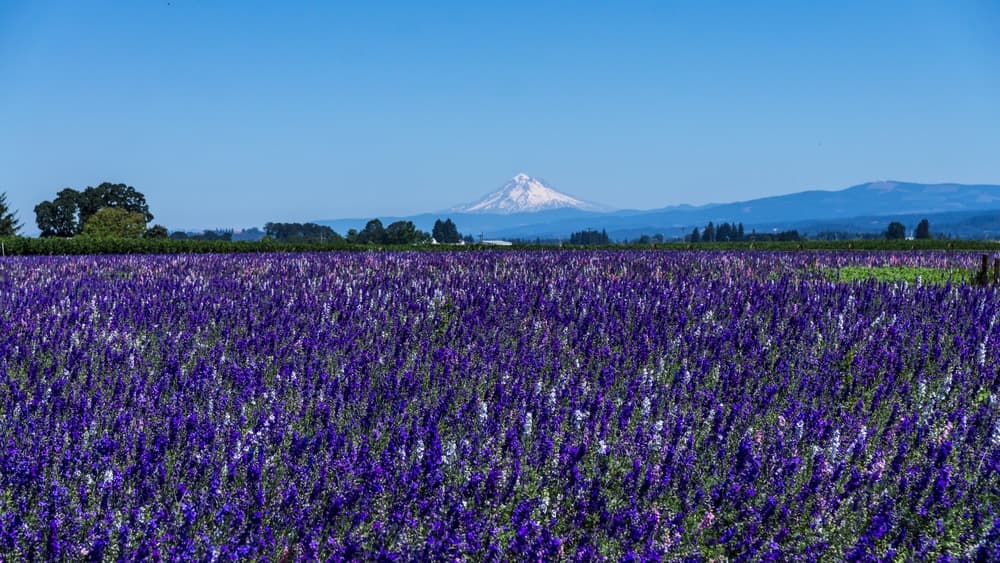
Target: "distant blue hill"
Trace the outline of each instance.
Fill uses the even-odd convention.
[[[712,221],[742,223],[747,231],[755,229],[759,232],[792,229],[814,235],[822,231],[840,231],[852,233],[880,232],[891,220],[899,220],[911,229],[924,216],[931,222],[932,232],[972,238],[1000,238],[1000,199],[1000,185],[926,184],[880,180],[837,191],[813,190],[738,202],[697,206],[677,206],[643,211],[633,210],[597,212],[568,209],[502,215],[451,213],[434,213],[403,217],[381,217],[385,225],[397,220],[412,220],[420,229],[429,231],[436,219],[451,217],[462,234],[482,235],[486,238],[568,238],[569,234],[586,229],[605,229],[614,240],[635,239],[638,235],[662,233],[666,238],[677,238]],[[370,218],[317,221],[345,234],[349,228],[361,229]]]

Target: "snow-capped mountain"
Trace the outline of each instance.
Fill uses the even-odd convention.
[[[822,232],[876,234],[884,232],[890,221],[899,221],[911,228],[924,218],[930,221],[932,232],[968,238],[993,238],[1000,229],[1000,185],[924,184],[890,181],[868,183],[841,190],[812,190],[742,201],[697,206],[679,205],[657,209],[611,211],[563,194],[526,175],[520,174],[501,189],[471,204],[450,210],[401,217],[381,216],[382,222],[387,225],[400,220],[411,220],[419,230],[431,231],[435,221],[450,217],[461,233],[483,234],[488,239],[538,238],[555,240],[586,229],[606,229],[613,240],[632,240],[643,234],[662,234],[668,238],[679,238],[708,223],[735,222],[743,223],[747,232],[797,229],[801,233],[813,234]],[[352,229],[362,230],[372,217],[362,217],[315,221],[342,233]]]
[[[527,213],[566,208],[588,211],[603,211],[601,206],[575,198],[552,188],[543,181],[520,172],[499,189],[472,203],[455,207],[450,211],[466,213],[508,214]]]

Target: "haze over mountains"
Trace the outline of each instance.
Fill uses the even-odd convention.
[[[929,218],[933,233],[970,238],[1000,238],[1000,185],[926,184],[895,181],[877,181],[834,191],[814,190],[737,202],[696,206],[684,205],[648,210],[615,210],[604,205],[579,199],[558,190],[541,180],[522,173],[517,175],[500,188],[471,203],[457,206],[445,211],[402,217],[381,217],[384,224],[398,220],[412,220],[419,229],[430,230],[435,220],[450,216],[461,232],[487,238],[527,239],[564,239],[574,232],[586,229],[605,229],[613,240],[626,240],[659,233],[669,239],[683,237],[696,227],[702,227],[709,222],[743,223],[747,232],[796,229],[801,233],[814,236],[824,231],[842,232],[854,235],[883,232],[890,221],[901,221],[911,230],[921,218]],[[370,218],[318,220],[342,233],[352,228],[361,229]]]

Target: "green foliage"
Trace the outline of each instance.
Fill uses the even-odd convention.
[[[696,226],[690,234],[685,236],[685,241],[692,243],[728,243],[751,242],[797,242],[805,239],[796,229],[769,233],[758,233],[754,231],[747,234],[742,223],[736,223],[724,222],[717,225],[710,221],[701,232]]]
[[[922,240],[931,238],[930,230],[929,226],[929,222],[926,218],[921,220],[916,228],[915,233],[915,239]]]
[[[44,201],[35,206],[36,222],[43,237],[71,237],[79,233],[79,225],[77,219],[79,198],[82,194],[71,188],[65,188],[57,193],[57,197],[51,201]]]
[[[893,221],[888,226],[885,235],[886,239],[893,240],[900,240],[905,239],[906,233],[906,228],[901,222]]]
[[[333,243],[342,242],[342,237],[329,227],[311,223],[282,223],[270,222],[264,225],[266,236],[281,242],[316,242],[323,243],[328,242]]]
[[[454,223],[449,217],[444,221],[436,220],[432,229],[432,236],[435,241],[442,244],[456,244],[462,241],[462,237]]]
[[[713,222],[709,222],[706,226],[703,231],[702,236],[703,241],[708,242],[716,242],[716,235],[715,228]]]
[[[428,237],[426,233],[419,231],[411,221],[396,221],[388,226],[385,230],[383,244],[396,245],[414,244],[422,242],[427,242]]]
[[[142,214],[144,219],[144,223],[152,220],[153,216],[150,212],[144,195],[131,186],[124,184],[114,184],[105,182],[95,187],[89,187],[82,192],[79,201],[79,220],[81,224],[85,224],[89,218],[103,208],[117,208]]]
[[[877,281],[890,283],[901,282],[943,285],[947,283],[961,283],[970,281],[970,273],[962,269],[941,269],[920,267],[898,266],[872,267],[858,266],[852,266],[828,271],[829,277],[842,282],[865,281],[873,279]]]
[[[360,244],[380,244],[384,239],[384,228],[382,222],[377,218],[369,221],[363,230],[357,234],[356,240],[348,242],[354,242]]]
[[[572,233],[570,237],[569,244],[574,245],[584,245],[588,246],[599,245],[607,245],[611,243],[609,236],[607,234],[606,230],[598,231],[591,229]]]
[[[378,218],[368,222],[363,230],[359,232],[353,229],[348,231],[346,241],[351,244],[366,245],[412,245],[429,241],[430,235],[417,229],[411,221],[398,221],[391,224],[386,228]]]
[[[990,255],[984,254],[979,268],[973,274],[972,279],[974,284],[983,286],[994,285],[1000,285],[1000,259],[994,257],[992,269],[990,265]]]
[[[153,226],[146,230],[143,234],[143,238],[152,239],[166,239],[169,234],[167,228],[162,225],[157,224]]]
[[[176,231],[170,234],[168,238],[175,240],[210,241],[232,241],[232,230],[215,230],[207,229],[200,233],[196,233],[190,234],[183,231]]]
[[[124,208],[112,207],[106,207],[98,210],[90,216],[84,225],[82,232],[84,236],[99,238],[141,238],[146,231],[146,224],[145,217],[142,213],[128,211]]]
[[[641,245],[660,244],[664,242],[665,238],[662,233],[657,233],[651,236],[647,234],[640,235],[638,239],[634,239],[629,243]]]
[[[88,187],[82,192],[69,188],[62,189],[54,200],[42,202],[35,206],[36,222],[43,237],[70,237],[80,234],[91,217],[103,208],[114,208],[141,214],[143,218],[143,224],[153,219],[143,194],[127,184],[113,184],[105,182],[95,187]]]
[[[16,236],[20,230],[21,224],[17,218],[15,213],[11,211],[6,200],[6,193],[0,193],[0,237],[7,237]]]
[[[710,221],[705,228],[703,234],[697,233],[697,227],[689,236],[689,242],[696,242],[703,241],[706,242],[737,242],[747,240],[742,223],[734,223],[724,222],[716,225]]]

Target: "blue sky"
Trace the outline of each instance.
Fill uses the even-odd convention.
[[[0,0],[0,187],[34,233],[34,205],[66,186],[81,189],[104,181],[125,182],[145,193],[158,222],[172,228],[243,227],[278,221],[397,215],[438,210],[475,199],[522,170],[578,197],[628,209],[745,199],[815,188],[837,189],[875,179],[1000,183],[1000,4],[992,0],[814,2],[422,2],[22,1]]]

